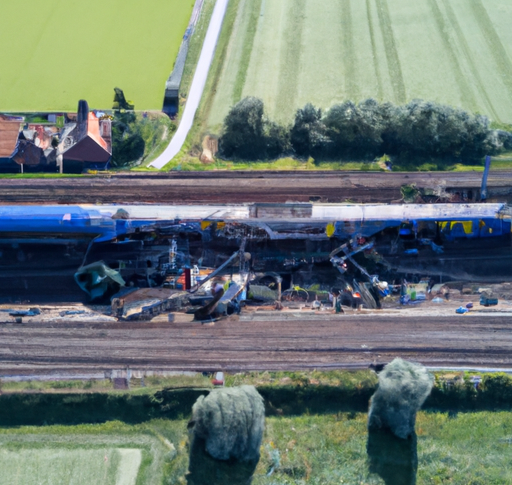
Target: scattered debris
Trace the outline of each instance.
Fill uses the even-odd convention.
[[[40,315],[41,312],[40,312],[39,308],[31,308],[28,310],[9,310],[9,315],[12,316],[16,317],[33,316]]]
[[[224,373],[222,372],[218,372],[215,374],[215,378],[212,380],[212,384],[215,386],[224,386],[225,384]]]
[[[485,293],[480,296],[480,305],[486,306],[486,307],[490,306],[494,306],[498,304],[498,298],[493,297],[488,294]]]
[[[136,288],[131,291],[124,291],[117,294],[112,297],[111,302],[112,314],[117,317],[123,320],[148,320],[161,313],[168,312],[174,312],[180,310],[188,301],[189,296],[187,292],[165,288],[148,288],[136,289]]]
[[[61,316],[82,315],[81,314],[86,314],[85,310],[69,310],[65,311],[62,311],[58,314]]]
[[[98,300],[104,297],[110,293],[115,293],[120,287],[125,286],[125,282],[118,271],[110,269],[103,261],[99,261],[82,267],[75,273],[75,280],[82,290],[86,292],[91,301]]]

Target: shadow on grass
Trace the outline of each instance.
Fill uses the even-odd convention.
[[[159,391],[152,395],[108,394],[104,393],[70,394],[9,394],[0,396],[0,426],[100,423],[112,420],[118,420],[131,424],[139,423],[156,418],[178,419],[189,416],[193,405],[199,396],[208,394],[209,390],[185,389],[176,390],[170,389]],[[298,385],[296,386],[258,386],[258,392],[264,397],[267,416],[290,416],[306,414],[330,414],[340,412],[367,412],[370,398],[377,388],[373,385],[357,389],[323,385]],[[423,407],[426,411],[460,412],[512,410],[512,390],[505,382],[497,382],[494,387],[488,386],[487,390],[477,390],[471,385],[442,388],[435,387]]]
[[[85,394],[13,394],[0,396],[0,426],[43,425],[61,424],[72,425],[87,423],[101,423],[112,420],[118,420],[130,424],[141,423],[152,419],[165,417],[171,419],[181,418],[189,415],[193,404],[200,395],[206,395],[209,391],[187,390],[177,390],[167,391],[163,390],[151,395],[136,396],[128,394],[89,393]]]
[[[241,462],[232,458],[228,460],[217,460],[211,457],[206,451],[206,441],[200,438],[194,437],[191,445],[189,465],[189,473],[186,475],[187,485],[250,485],[254,473],[259,460],[259,458],[246,462]]]
[[[407,439],[398,438],[389,431],[385,430],[368,429],[367,451],[368,455],[369,472],[378,474],[384,481],[385,485],[415,485],[418,465],[417,444],[417,438],[415,432]]]

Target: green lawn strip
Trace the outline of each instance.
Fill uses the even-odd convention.
[[[182,388],[205,388],[212,387],[211,380],[200,374],[195,376],[179,375],[167,377],[154,376],[146,377],[142,380],[133,378],[130,382],[130,389],[126,391],[115,390],[112,382],[108,379],[74,380],[63,380],[55,381],[39,380],[17,381],[2,381],[0,378],[0,390],[4,393],[21,393],[26,392],[30,393],[35,391],[53,393],[81,393],[85,392],[90,393],[112,393],[117,394],[126,392],[137,395],[153,394],[155,392],[165,388],[169,389]]]
[[[0,8],[0,43],[10,47],[3,53],[0,65],[0,110],[5,111],[75,111],[79,99],[86,99],[92,108],[111,109],[115,86],[120,87],[138,110],[161,109],[164,95],[164,84],[171,71],[192,11],[194,0],[149,0],[145,2],[126,2],[122,0],[78,2],[62,2],[58,0],[48,0],[41,11],[38,0],[27,0],[24,13],[21,17],[16,5],[5,1]]]
[[[230,161],[216,158],[214,164],[205,164],[199,160],[199,147],[197,147],[193,156],[184,148],[177,157],[161,170],[204,171],[226,170],[231,171],[243,170],[256,171],[260,170],[271,171],[291,170],[310,171],[324,170],[329,171],[371,171],[380,172],[385,171],[374,162],[344,161],[334,161],[316,162],[312,159],[308,161],[298,160],[292,157],[287,157],[272,161],[257,161],[253,162],[241,161]],[[447,166],[444,170],[440,170],[440,165],[433,163],[423,163],[415,167],[395,165],[394,172],[412,172],[423,171],[436,172],[441,171],[470,172],[474,171],[481,172],[485,169],[483,165],[467,165],[459,163]],[[0,174],[0,179],[38,179],[67,178],[103,176],[110,174],[114,175],[125,170],[111,170],[98,174],[25,173],[6,173]],[[147,158],[141,165],[133,167],[130,171],[135,172],[158,172],[158,170],[148,166],[150,162],[158,156],[166,147],[169,139],[157,144]],[[491,174],[493,169],[500,170],[512,169],[512,155],[506,157],[493,157],[491,165]]]
[[[369,161],[316,161],[312,159],[305,161],[296,159],[292,157],[286,157],[271,161],[231,161],[216,157],[213,164],[206,164],[199,160],[202,149],[196,144],[190,152],[192,146],[188,145],[182,149],[179,155],[166,165],[163,170],[201,171],[222,170],[295,170],[314,171],[323,170],[346,171],[373,171],[380,172],[384,171],[377,162]],[[409,172],[426,171],[430,172],[441,171],[453,171],[460,172],[483,171],[485,165],[468,165],[460,163],[447,164],[443,161],[437,162],[422,162],[417,164],[393,165],[394,172]],[[493,158],[490,169],[505,169],[512,168],[512,158]]]
[[[229,49],[229,44],[237,15],[239,6],[242,0],[231,0],[228,5],[224,18],[222,27],[219,36],[214,56],[210,68],[203,95],[197,112],[195,121],[188,138],[190,139],[190,134],[193,134],[194,129],[200,128],[204,131],[212,105],[213,98],[208,93],[216,92],[226,60],[226,55]]]

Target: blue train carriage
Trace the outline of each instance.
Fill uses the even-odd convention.
[[[439,224],[441,233],[444,239],[451,241],[455,239],[467,239],[480,238],[499,237],[507,235],[511,233],[511,220],[499,218],[487,218],[483,219],[477,219],[461,221],[440,221]]]

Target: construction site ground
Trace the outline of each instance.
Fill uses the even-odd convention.
[[[242,203],[327,202],[382,203],[401,202],[403,198],[401,191],[401,186],[415,184],[418,189],[426,189],[430,195],[429,202],[453,200],[459,200],[457,193],[472,191],[472,202],[477,201],[482,179],[482,172],[387,172],[295,171],[291,172],[247,171],[211,171],[207,172],[173,172],[162,174],[146,174],[124,173],[73,178],[41,179],[0,179],[0,199],[2,204],[21,204],[26,203],[65,204],[149,203],[172,204]],[[512,200],[511,171],[491,171],[488,180],[488,199],[503,202]]]
[[[317,311],[298,305],[282,311],[271,310],[267,307],[245,307],[241,314],[208,324],[192,321],[193,316],[186,313],[162,314],[149,321],[128,322],[115,320],[104,307],[89,307],[81,305],[42,306],[40,315],[24,318],[21,324],[2,312],[0,327],[0,376],[24,376],[50,375],[57,379],[91,375],[114,369],[177,371],[224,371],[231,372],[253,370],[351,369],[366,368],[372,362],[387,362],[398,356],[436,367],[512,368],[512,301],[502,301],[495,307],[483,307],[476,303],[474,309],[464,315],[457,315],[454,310],[468,300],[461,297],[460,301],[428,302],[403,306],[393,304],[382,310],[354,310],[345,308],[345,314],[335,314],[329,309]]]
[[[70,276],[65,279],[35,274],[24,283],[27,290],[37,283],[44,287],[45,305],[39,300],[40,316],[24,317],[19,324],[6,312],[0,312],[0,375],[93,375],[114,369],[197,371],[217,371],[364,368],[374,361],[386,362],[397,356],[415,360],[431,366],[455,366],[512,368],[512,297],[501,298],[498,307],[480,308],[477,295],[472,295],[475,308],[466,315],[456,315],[455,308],[469,301],[470,295],[437,304],[430,302],[404,306],[393,303],[383,310],[347,311],[341,315],[297,307],[282,311],[245,308],[240,316],[233,316],[210,325],[193,322],[190,314],[175,314],[170,322],[168,315],[160,315],[151,321],[131,322],[117,321],[101,308],[71,303],[80,299],[80,293]],[[310,201],[327,202],[383,203],[403,201],[401,186],[415,184],[445,198],[446,194],[473,190],[473,201],[480,187],[482,174],[477,172],[455,173],[280,172],[213,172],[197,173],[174,172],[165,174],[125,174],[63,179],[0,179],[0,199],[3,204],[100,203],[142,203],[181,204]],[[495,171],[489,175],[489,198],[504,202],[512,200],[511,172]],[[28,308],[37,304],[24,296],[22,306],[7,301],[4,309]],[[4,295],[12,295],[15,275],[10,280],[5,278]]]

